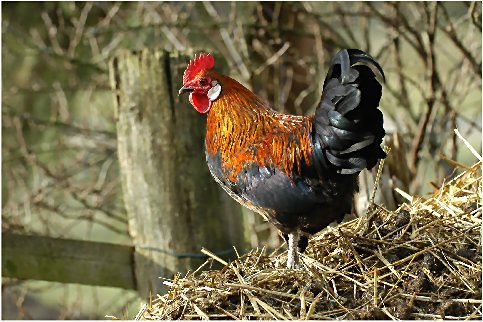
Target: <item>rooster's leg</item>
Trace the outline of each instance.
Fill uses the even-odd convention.
[[[300,232],[297,230],[293,232],[288,234],[288,249],[287,264],[287,268],[292,269],[294,269],[298,267],[298,263],[299,259],[297,250],[297,246],[300,238]]]

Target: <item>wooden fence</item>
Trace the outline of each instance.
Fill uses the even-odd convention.
[[[2,276],[23,279],[37,279],[61,282],[111,286],[138,290],[141,297],[146,298],[150,292],[160,292],[163,288],[160,276],[170,278],[177,272],[195,268],[202,263],[202,258],[185,254],[198,254],[203,246],[211,250],[225,250],[235,246],[240,249],[246,248],[243,219],[240,206],[233,202],[213,181],[204,160],[204,118],[189,106],[186,98],[182,101],[177,98],[177,89],[181,86],[182,74],[190,57],[179,55],[157,50],[145,50],[137,52],[124,51],[110,62],[110,81],[116,108],[118,155],[121,171],[123,195],[129,222],[129,232],[134,246],[126,246],[103,243],[69,240],[36,236],[27,236],[4,233],[2,247]]]
[[[70,283],[117,287],[127,289],[136,289],[136,284],[134,270],[134,247],[107,243],[94,242],[7,233],[2,234],[2,276],[20,279],[31,279]]]

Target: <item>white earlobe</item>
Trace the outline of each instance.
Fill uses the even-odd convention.
[[[222,88],[220,84],[218,83],[212,87],[211,88],[208,92],[207,95],[210,101],[213,101],[217,99],[221,93]]]

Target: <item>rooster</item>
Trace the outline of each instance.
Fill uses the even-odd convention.
[[[332,61],[324,82],[320,101],[313,116],[298,116],[282,114],[269,107],[267,103],[237,81],[214,70],[215,60],[211,54],[201,53],[188,64],[183,76],[183,84],[178,94],[189,93],[190,104],[199,112],[207,116],[205,150],[208,167],[215,181],[232,197],[242,205],[262,215],[280,230],[288,245],[287,268],[298,268],[299,253],[304,251],[308,244],[308,238],[326,227],[334,221],[341,222],[345,214],[351,213],[354,195],[358,190],[358,175],[361,170],[373,168],[379,160],[387,157],[380,145],[385,134],[383,126],[383,114],[378,108],[383,89],[376,77],[376,71],[384,78],[383,70],[375,60],[363,51],[355,49],[346,49],[338,52]]]

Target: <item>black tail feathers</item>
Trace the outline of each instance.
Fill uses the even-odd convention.
[[[381,66],[369,54],[357,49],[346,49],[339,52],[333,59],[324,83],[321,100],[315,114],[313,127],[314,165],[319,174],[325,173],[325,169],[330,168],[341,174],[350,174],[359,172],[365,168],[370,169],[375,166],[378,160],[386,157],[386,153],[380,148],[385,133],[382,113],[378,108],[382,93],[382,87],[376,77],[376,70],[385,79]]]

